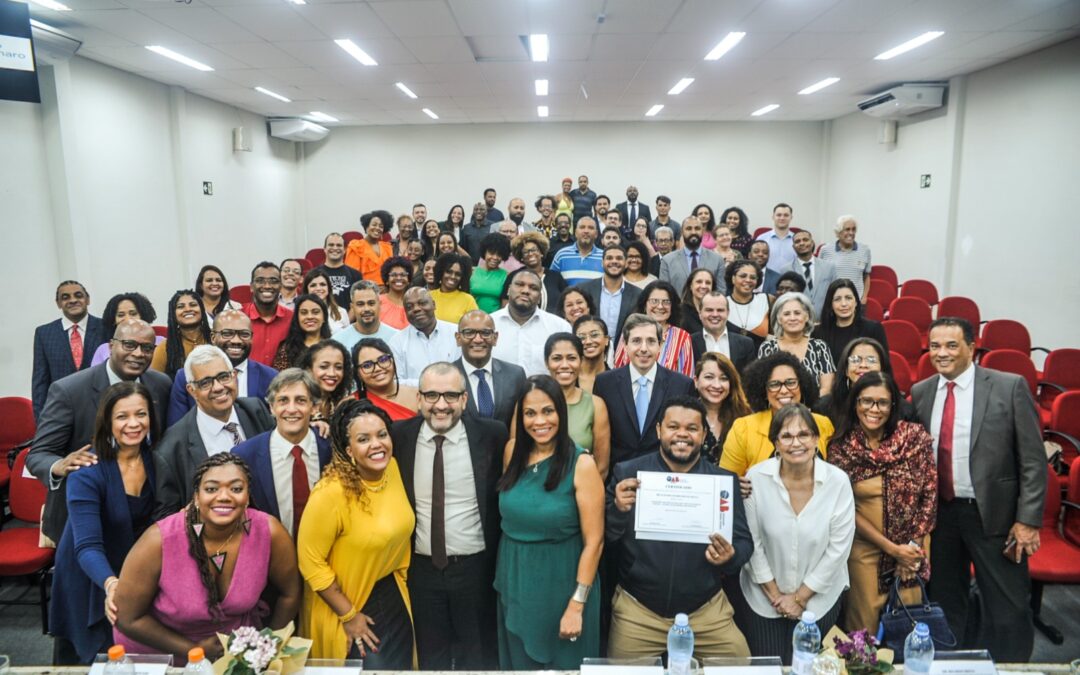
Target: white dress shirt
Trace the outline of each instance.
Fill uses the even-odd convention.
[[[391,338],[389,344],[396,363],[397,373],[401,383],[412,386],[418,386],[420,374],[430,364],[436,362],[454,362],[461,354],[455,338],[456,326],[449,322],[438,320],[429,337],[410,324]]]
[[[478,403],[477,394],[476,394],[479,383],[479,378],[476,371],[483,371],[485,374],[485,379],[491,393],[493,405],[495,400],[495,389],[496,385],[493,374],[492,360],[489,358],[486,364],[481,368],[477,368],[470,364],[468,360],[462,358],[463,367],[469,382],[470,395],[474,403]]]
[[[292,486],[294,461],[291,453],[294,444],[288,441],[275,429],[271,434],[269,440],[269,451],[274,482],[274,487],[278,505],[281,523],[291,536],[295,536],[293,529],[293,493]],[[309,489],[313,488],[320,476],[320,469],[317,446],[314,433],[310,429],[302,442],[295,444],[302,448],[301,457],[307,469]]]
[[[847,563],[855,531],[855,508],[850,479],[841,469],[820,459],[814,459],[813,495],[797,516],[792,508],[789,494],[779,474],[780,460],[774,457],[752,467],[746,474],[752,484],[751,497],[745,501],[746,519],[754,541],[754,550],[749,563],[742,568],[740,584],[748,604],[760,616],[771,619],[780,618],[760,585],[773,580],[783,594],[795,593],[803,583],[815,592],[805,607],[820,617],[834,606],[849,580]]]
[[[243,429],[239,422],[235,407],[231,410],[228,422],[224,423],[208,415],[200,408],[196,407],[196,420],[198,429],[207,453],[208,457],[225,452],[231,451],[236,444],[231,433],[225,427],[227,423],[235,423],[241,441],[247,440]]]
[[[248,396],[248,377],[249,363],[248,359],[246,359],[233,367],[236,373],[238,396],[244,397]]]
[[[524,325],[518,324],[510,315],[508,306],[490,314],[499,335],[498,343],[493,348],[492,357],[519,365],[524,369],[527,376],[542,374],[549,374],[544,358],[544,344],[549,336],[557,332],[571,332],[571,326],[567,321],[543,310],[537,309]]]
[[[703,329],[705,352],[712,352],[719,353],[731,359],[730,346],[727,327],[725,322],[723,330],[718,338],[714,338],[707,329]]]
[[[445,495],[445,531],[447,555],[469,555],[482,552],[485,548],[482,524],[480,517],[470,450],[464,424],[460,422],[444,434],[443,457]],[[430,556],[432,492],[432,475],[435,447],[434,439],[435,433],[425,422],[421,427],[417,440],[413,481],[414,485],[416,525],[415,532],[415,552],[420,555]]]
[[[969,461],[974,402],[974,383],[975,367],[973,363],[955,379],[956,385],[954,389],[955,413],[953,429],[952,458],[954,491],[956,497],[974,499],[975,495],[970,473]],[[932,411],[931,428],[936,458],[940,434],[942,414],[947,393],[947,379],[939,376],[937,388]]]

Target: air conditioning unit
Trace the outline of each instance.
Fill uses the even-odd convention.
[[[858,103],[858,108],[865,113],[874,117],[889,119],[895,119],[912,116],[929,110],[941,107],[947,84],[904,84],[889,89]]]
[[[297,142],[310,142],[322,140],[329,134],[329,129],[325,127],[307,120],[295,118],[269,119],[270,135],[275,138]]]
[[[52,65],[69,60],[78,50],[81,46],[82,42],[73,36],[61,30],[35,20],[31,20],[32,37],[35,59],[40,63]]]

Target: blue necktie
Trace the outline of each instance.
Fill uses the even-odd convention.
[[[478,382],[476,390],[477,396],[477,408],[480,417],[487,418],[492,418],[494,414],[494,405],[492,393],[485,376],[486,372],[480,368],[474,371],[478,378]]]
[[[638,381],[639,388],[635,398],[635,406],[638,419],[639,429],[639,434],[643,434],[650,398],[649,389],[649,379],[645,376],[641,376]]]

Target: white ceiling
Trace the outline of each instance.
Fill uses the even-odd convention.
[[[300,7],[283,0],[191,0],[190,5],[168,0],[62,0],[74,11],[58,12],[31,5],[32,17],[82,39],[82,56],[263,115],[301,115],[318,110],[353,125],[517,122],[537,120],[536,105],[549,105],[551,121],[643,120],[646,109],[659,102],[666,106],[654,120],[744,120],[759,107],[775,102],[782,107],[761,120],[823,120],[849,114],[858,100],[900,81],[940,80],[971,72],[1080,35],[1080,0],[312,0]],[[875,55],[930,30],[946,31],[944,37],[889,61],[873,61]],[[548,32],[552,48],[548,63],[531,63],[519,35]],[[214,67],[214,72],[199,72],[143,49],[150,44],[162,45]],[[746,31],[746,38],[722,59],[708,63],[702,58],[728,31]],[[333,43],[349,37],[379,62],[377,67],[363,67]],[[826,77],[840,77],[840,82],[816,94],[801,97],[795,92]],[[696,79],[680,96],[665,93],[683,76]],[[532,80],[549,79],[550,95],[537,98]],[[260,85],[293,100],[285,104],[253,90]],[[393,86],[404,81],[420,98],[412,101]],[[441,117],[436,123],[420,111],[430,107]]]

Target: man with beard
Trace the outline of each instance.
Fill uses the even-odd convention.
[[[746,656],[750,654],[746,640],[733,621],[733,607],[722,589],[723,577],[737,575],[750,558],[754,548],[735,474],[702,460],[701,452],[707,430],[706,409],[697,397],[681,396],[667,400],[661,409],[656,427],[660,450],[616,465],[607,489],[605,529],[606,544],[618,553],[618,581],[613,602],[608,653],[611,658],[653,657],[663,654],[672,617],[680,613],[688,615],[694,635],[695,658]],[[732,478],[733,490],[722,498],[730,499],[733,522],[732,541],[725,540],[719,533],[711,533],[708,544],[638,539],[634,527],[636,495],[640,483],[636,476],[642,471],[669,474],[727,475]]]
[[[604,274],[602,278],[582,283],[579,288],[590,296],[608,330],[608,334],[615,336],[621,335],[623,324],[638,302],[642,290],[625,280],[627,249],[616,245],[604,248],[603,255]]]
[[[416,387],[421,373],[427,365],[439,361],[453,362],[461,355],[455,338],[456,326],[451,323],[438,320],[435,315],[435,302],[426,288],[413,287],[406,291],[404,298],[404,307],[409,324],[389,340],[388,344],[394,356],[400,383]]]
[[[506,218],[501,211],[496,208],[496,190],[490,187],[484,190],[483,196],[487,211],[486,220],[490,223],[498,223]]]
[[[618,204],[615,210],[619,212],[624,230],[624,235],[628,240],[632,234],[633,225],[638,218],[643,218],[649,223],[652,219],[652,214],[647,204],[642,204],[638,202],[638,196],[639,194],[637,186],[631,185],[626,190],[627,201]],[[630,235],[626,234],[628,229]]]
[[[412,209],[412,218],[418,229],[423,227],[421,226],[427,221],[427,207],[422,203],[415,203]]]
[[[667,254],[661,260],[659,275],[660,280],[669,282],[681,293],[691,273],[700,268],[708,269],[713,272],[717,282],[717,289],[722,291],[726,290],[724,279],[724,260],[720,255],[709,249],[700,246],[705,228],[695,216],[685,218],[682,224],[683,247]]]
[[[661,195],[656,198],[656,203],[657,216],[653,219],[649,225],[649,236],[655,238],[657,229],[661,227],[667,227],[671,229],[675,240],[681,233],[681,228],[679,223],[670,217],[671,201],[669,197],[665,195]]]
[[[327,274],[331,284],[331,292],[335,296],[335,300],[339,307],[348,307],[348,291],[352,284],[363,278],[360,272],[345,264],[346,246],[343,236],[339,233],[334,232],[327,235],[324,241],[325,262],[315,269]],[[271,363],[276,348],[276,344],[271,351],[270,357]]]
[[[555,228],[554,218],[556,198],[549,195],[542,195],[535,201],[534,205],[541,218],[533,223],[534,227],[546,237],[550,238],[554,236]]]
[[[238,310],[226,310],[215,316],[211,333],[211,343],[224,351],[236,372],[238,391],[249,397],[265,398],[270,383],[277,374],[275,369],[249,359],[252,343],[252,323],[248,316]],[[171,427],[195,406],[195,400],[187,391],[186,372],[182,369],[177,373],[171,389],[167,420],[167,426]]]
[[[531,223],[525,222],[526,205],[523,199],[514,197],[509,203],[507,220],[515,224],[516,230],[515,236],[522,233],[536,230],[535,226]],[[491,223],[489,232],[501,232],[500,227],[503,221],[496,221]]]
[[[577,222],[580,218],[591,215],[595,204],[598,198],[596,193],[589,188],[589,179],[585,174],[578,177],[578,190],[571,193],[573,201],[573,222]]]
[[[594,205],[594,218],[597,223],[605,223],[606,215],[610,208],[610,198],[605,195],[600,195],[596,197]]]
[[[574,236],[571,231],[571,218],[568,214],[563,213],[556,215],[555,226],[556,230],[555,235],[550,238],[548,251],[543,262],[545,267],[550,267],[555,255],[560,249],[574,245],[575,241]]]
[[[649,273],[655,276],[659,275],[660,266],[662,258],[675,249],[675,237],[672,228],[666,226],[662,226],[657,228],[654,234],[654,244],[657,254],[651,257],[649,261]]]
[[[369,337],[379,338],[387,342],[399,331],[380,322],[380,314],[381,308],[378,287],[372,282],[363,280],[354,284],[350,291],[352,302],[351,308],[354,321],[347,327],[334,334],[331,338],[343,345],[351,353],[354,345],[364,338]]]
[[[776,295],[777,287],[781,275],[766,265],[770,259],[770,246],[768,242],[763,240],[757,240],[752,243],[747,258],[759,265],[763,273],[755,292],[756,293],[765,293],[771,295]]]
[[[601,249],[595,245],[598,233],[596,222],[587,216],[578,221],[575,231],[576,246],[561,248],[553,258],[549,269],[562,275],[568,285],[574,285],[588,280],[600,278],[603,274],[603,261]]]
[[[507,278],[508,305],[490,315],[500,339],[491,352],[494,357],[522,367],[528,376],[548,373],[544,355],[544,343],[550,335],[557,332],[571,332],[571,327],[567,321],[539,308],[542,280],[531,270],[522,267]]]
[[[486,204],[478,201],[473,207],[471,220],[462,226],[460,234],[459,246],[466,251],[470,259],[474,264],[480,259],[480,243],[483,238],[490,233],[490,224],[488,220],[488,210]]]
[[[281,306],[278,302],[281,284],[280,268],[269,260],[256,264],[251,273],[252,302],[244,304],[242,310],[251,320],[252,340],[249,358],[267,365],[272,364],[274,357],[281,342],[287,335],[293,312]],[[343,266],[356,276],[356,281],[360,280],[359,272]]]

